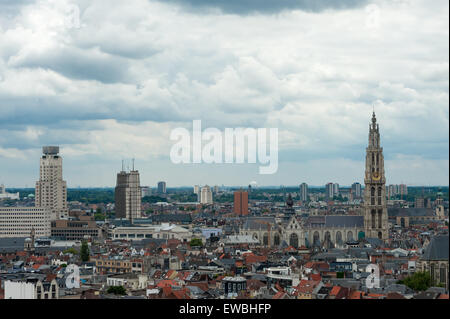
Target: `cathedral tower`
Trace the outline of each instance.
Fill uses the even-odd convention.
[[[385,177],[383,150],[380,144],[380,140],[379,127],[376,121],[375,113],[373,113],[372,122],[369,127],[369,142],[366,151],[365,181],[364,200],[364,217],[365,237],[370,238],[378,238],[384,240],[388,240],[388,218],[386,202],[385,185],[386,182]]]

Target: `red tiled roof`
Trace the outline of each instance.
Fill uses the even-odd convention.
[[[333,286],[332,290],[330,291],[330,295],[335,296],[339,293],[342,287],[338,286]]]
[[[389,299],[407,299],[404,296],[396,292],[391,292],[393,293],[388,293],[386,298]]]
[[[157,285],[157,287],[161,288],[166,287],[178,286],[178,284],[173,280],[161,280]]]
[[[286,295],[286,293],[282,291],[280,291],[276,293],[272,298],[273,299],[280,299]]]
[[[209,288],[208,283],[204,282],[193,282],[188,285],[190,286],[195,286],[206,292],[207,290],[208,292]]]
[[[321,281],[322,279],[320,274],[311,274],[311,280],[317,281]]]
[[[183,289],[181,290],[176,290],[172,291],[172,295],[177,299],[190,299],[189,295],[187,291],[188,290]]]
[[[305,293],[311,293],[314,289],[320,282],[311,280],[301,280],[300,282],[295,288],[298,292]]]
[[[348,299],[361,299],[362,292],[360,291],[353,291],[353,293],[352,291],[348,297]]]

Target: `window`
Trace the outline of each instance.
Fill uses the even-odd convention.
[[[375,210],[372,210],[371,213],[371,223],[372,229],[376,228],[376,215],[375,217],[376,213]]]
[[[440,283],[446,283],[447,279],[446,281],[447,272],[446,269],[444,265],[443,264],[440,268]]]
[[[378,213],[378,228],[382,228],[382,210],[379,210]]]

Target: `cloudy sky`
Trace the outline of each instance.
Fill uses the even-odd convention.
[[[382,145],[384,149],[387,183],[406,183],[410,185],[448,185],[449,175],[449,2],[445,0],[266,0],[132,0],[128,1],[74,0],[1,0],[0,5],[0,182],[9,187],[33,187],[39,172],[39,158],[42,145],[60,145],[64,163],[64,177],[70,187],[114,186],[116,173],[121,169],[121,159],[136,158],[136,166],[141,173],[141,185],[153,186],[160,180],[167,181],[168,187],[198,184],[245,185],[254,180],[261,185],[297,185],[303,181],[311,185],[322,185],[331,181],[346,185],[356,181],[363,182],[365,150],[373,105],[380,125]],[[276,127],[279,131],[279,168],[275,175],[258,175],[258,164],[172,164],[168,156],[173,142],[169,138],[172,128],[184,127],[190,130],[194,119],[201,119],[203,127],[229,128],[242,127],[265,128]]]

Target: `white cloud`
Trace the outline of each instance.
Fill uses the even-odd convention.
[[[156,1],[138,0],[131,5],[117,0],[114,5],[104,2],[49,0],[19,3],[14,11],[10,5],[0,19],[0,149],[36,150],[42,143],[64,144],[66,157],[94,158],[100,170],[102,157],[116,158],[133,153],[137,159],[168,157],[168,130],[175,126],[189,127],[193,119],[201,119],[205,127],[279,127],[281,152],[308,152],[308,158],[327,161],[331,157],[355,161],[364,150],[373,102],[379,119],[386,160],[394,160],[395,156],[416,156],[414,162],[430,175],[439,174],[431,166],[440,167],[448,158],[448,1],[373,1],[370,7],[361,6],[342,10],[326,10],[313,13],[299,10],[264,11],[268,14],[224,14],[213,11],[194,11]],[[73,4],[80,9],[79,26],[70,25]],[[394,165],[392,175],[399,176],[400,168]],[[0,161],[7,161],[7,151],[2,151]],[[280,169],[285,164],[280,156]],[[318,174],[317,168],[307,168]]]

